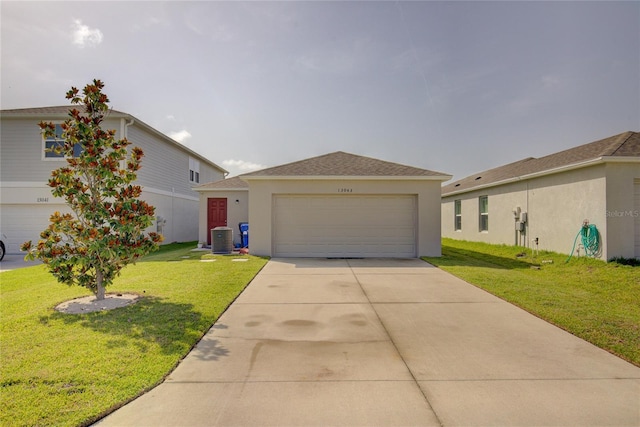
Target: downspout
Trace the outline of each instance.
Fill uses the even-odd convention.
[[[127,129],[129,126],[133,125],[135,121],[132,117],[128,123],[126,123],[124,118],[122,119],[121,120],[121,134],[123,139],[126,139],[128,134]]]
[[[128,123],[126,123],[126,118],[121,118],[121,122],[120,131],[121,139],[129,139],[127,138],[128,132],[128,127],[132,125],[133,125],[134,121],[136,121],[132,117]],[[120,165],[121,169],[125,169],[126,164],[126,160],[121,160]]]

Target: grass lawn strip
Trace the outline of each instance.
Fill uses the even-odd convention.
[[[533,253],[520,247],[443,239],[442,258],[424,258],[429,262],[454,275],[524,309],[529,312],[640,367],[640,272],[639,268],[587,258],[573,258],[565,264],[568,256],[550,252]]]
[[[137,293],[143,297],[138,302],[130,306],[114,310],[75,315],[60,313],[52,309],[58,304],[90,293],[82,288],[58,284],[42,265],[2,273],[0,292],[1,391],[0,408],[0,426],[45,425],[73,426],[87,425],[161,382],[190,350],[266,263],[266,259],[246,255],[247,262],[232,262],[235,256],[215,256],[215,262],[200,262],[213,256],[201,251],[191,251],[196,243],[167,245],[133,265],[127,267],[107,292]]]

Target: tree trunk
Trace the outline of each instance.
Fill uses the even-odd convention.
[[[104,300],[105,298],[105,289],[102,283],[103,283],[103,275],[102,271],[98,270],[96,273],[96,300]]]

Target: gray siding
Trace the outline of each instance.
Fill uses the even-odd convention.
[[[43,144],[38,119],[7,119],[3,118],[1,124],[2,143],[0,147],[0,180],[4,182],[47,182],[53,170],[65,165],[64,160],[43,160]],[[189,181],[189,153],[134,124],[127,129],[129,139],[133,146],[138,146],[143,149],[145,156],[142,162],[142,168],[138,174],[138,183],[142,186],[168,192],[173,192],[197,198],[198,194],[191,189],[195,184]],[[200,159],[200,164],[200,183],[223,179],[223,173]],[[103,129],[116,129],[116,138],[120,137],[120,120],[106,120]]]
[[[22,119],[9,119],[2,118],[1,122],[0,167],[0,182],[47,182],[53,170],[65,166],[63,159],[43,160],[43,140],[38,124],[41,120],[28,118]],[[119,120],[105,121],[103,128],[108,129],[115,129],[119,132]],[[57,123],[65,120],[61,119],[53,121]]]
[[[42,161],[42,139],[38,125],[39,121],[30,119],[12,120],[1,119],[1,128],[2,142],[0,146],[0,180],[4,182],[10,181],[29,182],[46,182],[50,176],[51,171],[64,163],[60,161]]]
[[[224,178],[224,174],[218,169],[213,167],[208,164],[204,163],[201,160],[200,165],[200,180],[199,184],[190,183],[193,186],[201,184],[218,181]]]
[[[142,168],[138,174],[138,181],[140,185],[162,191],[172,192],[197,198],[199,194],[191,189],[196,184],[189,181],[189,162],[190,154],[179,147],[161,139],[144,129],[134,125],[128,128],[128,138],[134,146],[140,147],[144,153],[144,157],[142,161]],[[223,178],[223,174],[210,166],[199,158],[200,164],[200,182],[206,182],[215,181]]]
[[[134,125],[129,127],[127,137],[132,142],[132,146],[138,146],[143,150],[144,154],[142,161],[142,168],[138,174],[138,178],[139,184],[145,187],[150,187],[159,190],[184,194],[188,194],[191,192],[189,183],[188,168],[188,155],[174,146],[171,146],[143,129]]]
[[[43,142],[39,126],[40,118],[35,115],[29,118],[18,118],[3,116],[1,121],[0,166],[0,227],[10,240],[9,252],[18,253],[20,243],[29,240],[37,240],[40,231],[46,228],[51,212],[65,208],[62,200],[53,198],[47,183],[52,171],[66,164],[63,159],[43,160]],[[200,182],[216,181],[223,178],[223,173],[202,159],[134,119],[134,123],[127,127],[127,137],[132,144],[143,149],[145,156],[142,161],[142,168],[138,173],[137,183],[143,187],[143,198],[156,207],[156,216],[162,216],[166,221],[164,227],[166,242],[196,240],[198,236],[198,193],[191,189],[196,184],[189,181],[189,157],[194,157],[200,161]],[[103,122],[103,129],[116,129],[116,138],[120,138],[125,119],[115,118]],[[61,117],[51,122],[62,122],[66,117]]]

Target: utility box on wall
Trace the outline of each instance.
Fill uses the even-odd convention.
[[[220,254],[231,254],[233,250],[233,229],[226,227],[217,227],[211,230],[212,253]]]

